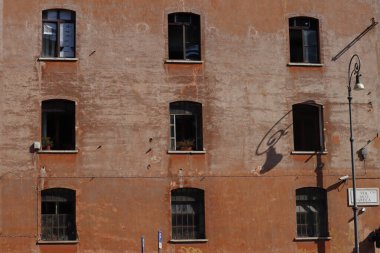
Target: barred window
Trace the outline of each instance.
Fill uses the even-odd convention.
[[[191,188],[182,188],[176,189],[171,191],[171,205],[172,227],[172,239],[205,239],[204,204],[204,191],[199,189]]]
[[[71,58],[75,57],[75,12],[70,10],[58,9],[53,9],[51,10],[44,10],[42,13],[43,33],[42,34],[42,57],[54,57]]]
[[[304,103],[296,104],[292,106],[293,116],[293,126],[294,148],[295,151],[324,151],[325,149],[324,143],[323,126],[323,106],[315,103]]]
[[[190,13],[173,13],[168,15],[168,33],[169,59],[196,60],[201,60],[200,43],[200,16],[196,14]]]
[[[327,226],[327,207],[326,192],[324,189],[312,187],[308,187],[306,188],[301,188],[296,190],[296,208],[297,230],[297,237],[328,237]]]
[[[203,151],[202,125],[202,105],[199,103],[187,101],[180,101],[171,103],[170,104],[170,150],[190,150]]]
[[[319,48],[319,24],[318,19],[307,17],[294,17],[289,19],[289,30],[290,52],[290,61],[296,63],[320,63]]]
[[[41,240],[50,241],[69,241],[77,239],[76,232],[76,216],[75,218],[76,200],[75,191],[70,189],[58,188],[53,188],[41,191]]]

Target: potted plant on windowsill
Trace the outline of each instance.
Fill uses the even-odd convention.
[[[41,141],[42,149],[45,150],[51,150],[51,149],[53,146],[53,142],[50,137],[42,137]]]
[[[179,141],[175,144],[177,145],[177,150],[185,151],[189,151],[193,150],[194,142],[194,140],[188,139],[186,140]]]

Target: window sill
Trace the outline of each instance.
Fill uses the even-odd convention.
[[[168,59],[164,61],[166,62],[164,63],[172,64],[170,63],[186,64],[203,64],[204,62],[205,61],[195,60],[172,60]]]
[[[323,67],[323,64],[319,63],[300,63],[290,62],[286,65],[288,66],[303,67]]]
[[[38,239],[37,244],[78,244],[79,242],[79,240],[72,240],[62,241],[64,240],[60,241],[49,241],[39,240]]]
[[[75,154],[79,152],[79,150],[39,150],[38,153],[41,154]]]
[[[194,150],[189,151],[173,150],[168,150],[167,153],[170,154],[204,154],[206,153],[205,149],[204,151],[192,151]]]
[[[208,242],[208,239],[172,239],[168,241],[171,243],[204,243]]]
[[[294,241],[309,241],[324,240],[330,240],[333,238],[329,237],[298,237],[294,238]]]
[[[40,57],[39,56],[38,61],[77,61],[80,59],[76,58],[68,58],[52,57]]]
[[[291,155],[315,155],[313,154],[318,155],[326,155],[329,153],[326,151],[291,151]]]

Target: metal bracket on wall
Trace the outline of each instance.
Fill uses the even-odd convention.
[[[333,58],[332,56],[332,61],[335,61],[342,55],[358,41],[367,33],[375,27],[375,26],[379,23],[375,21],[375,18],[371,18],[371,22],[372,22],[370,26],[369,26],[360,34],[353,40],[344,48],[336,55]]]

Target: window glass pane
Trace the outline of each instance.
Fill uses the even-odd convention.
[[[303,31],[304,41],[304,46],[316,46],[317,44],[317,35],[316,31],[310,30],[305,30]]]
[[[59,13],[59,19],[64,20],[70,21],[73,20],[72,15],[72,11],[61,10]]]
[[[60,57],[73,57],[75,56],[74,49],[74,42],[75,38],[74,37],[74,24],[72,23],[61,23],[60,26]]]
[[[298,27],[309,28],[310,26],[310,19],[308,18],[301,18],[303,17],[299,18],[301,17],[295,19],[296,21],[296,26]]]
[[[57,211],[56,204],[55,202],[42,202],[42,206],[41,210],[42,214],[56,214]]]
[[[297,151],[323,151],[323,133],[322,131],[323,127],[320,127],[323,125],[322,118],[320,114],[321,110],[319,105],[305,104],[298,104],[293,106],[293,123],[294,149]]]
[[[326,215],[327,211],[326,200],[326,194],[325,190],[318,188],[301,188],[296,191],[297,201],[296,200],[297,209],[297,236],[304,237],[312,237],[327,236],[327,222]]]
[[[76,240],[75,217],[75,191],[67,189],[57,188],[49,189],[41,191],[41,236],[42,240]]]
[[[196,189],[183,188],[172,191],[172,237],[176,239],[197,239],[204,238],[204,221],[203,198],[203,191]]]
[[[318,57],[318,51],[317,47],[309,46],[311,47],[305,47],[304,54],[304,56],[305,62],[312,63],[317,63],[319,62]]]
[[[300,30],[290,30],[290,48],[291,58],[291,62],[303,62],[303,48],[302,35],[302,31]]]
[[[47,10],[42,13],[43,20],[42,52],[42,56],[47,57],[65,57],[70,58],[75,57],[75,12],[66,10]],[[45,22],[48,20],[50,22]]]
[[[57,11],[55,10],[48,10],[50,11],[46,11],[44,12],[46,19],[53,20],[57,20],[58,16]]]
[[[184,59],[184,50],[183,31],[183,26],[181,25],[169,25],[169,58],[172,59]]]
[[[186,59],[196,60],[200,60],[200,21],[199,16],[193,15],[191,21],[192,19],[192,23],[186,26],[185,27],[185,37],[186,55]]]
[[[56,56],[57,36],[57,25],[56,23],[52,23],[44,22],[43,25],[43,50],[42,55],[48,57],[54,57]]]
[[[200,60],[200,47],[199,40],[200,42],[199,30],[197,26],[193,25],[185,27],[186,35],[185,33],[186,43],[185,42],[186,50],[186,59],[196,60]]]
[[[291,62],[320,63],[318,37],[318,20],[306,17],[298,17],[289,19],[289,26],[290,48],[290,54]]]
[[[190,24],[192,21],[192,14],[188,13],[180,13],[175,15],[175,22],[177,23],[186,24]]]

